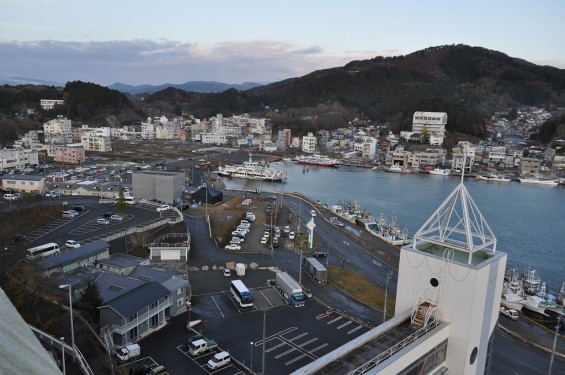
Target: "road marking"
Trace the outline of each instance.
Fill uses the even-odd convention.
[[[260,289],[260,292],[265,298],[267,301],[271,306],[271,307],[275,307],[274,306],[267,297],[266,295],[265,297],[265,295]]]
[[[337,327],[337,329],[340,329],[354,322],[350,320],[345,323]]]
[[[265,352],[269,352],[274,350],[282,346],[288,345],[286,343],[282,342],[278,344],[265,350]]]
[[[328,322],[327,321],[327,325],[329,325],[335,323],[337,321],[338,321],[344,317],[341,316],[339,316],[335,318]]]
[[[272,335],[265,338],[266,343],[267,342],[272,339],[277,338],[277,336],[281,336],[285,334],[293,331],[299,328],[295,327],[290,327],[286,329]],[[258,340],[260,341],[255,342],[255,346],[258,346],[262,344],[263,340]]]
[[[224,317],[225,317],[218,305],[213,296],[211,297],[217,307],[219,311],[223,318]]]
[[[304,357],[306,357],[306,354],[301,354],[300,356],[296,357],[293,359],[285,363],[286,366],[287,364],[287,366],[303,358]]]
[[[285,352],[282,353],[276,356],[275,355],[275,359],[279,359],[279,358],[288,354],[292,352],[298,350],[294,347],[291,347],[290,349]]]
[[[347,332],[347,334],[350,334],[362,328],[363,326],[360,325],[358,326],[355,328],[354,328]]]
[[[310,340],[299,345],[297,346],[301,347],[305,346],[313,342],[318,340],[318,338],[314,338]]]
[[[302,337],[306,335],[308,335],[308,333],[306,332],[303,333],[291,339],[285,339],[291,342],[293,342],[293,341]]]
[[[327,344],[329,343],[325,343],[311,350],[308,351],[311,353],[312,353],[321,349],[329,345]]]
[[[326,314],[321,314],[315,317],[317,318],[315,319],[319,320],[324,318],[328,315]]]

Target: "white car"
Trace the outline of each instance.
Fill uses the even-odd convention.
[[[122,216],[118,215],[112,215],[110,218],[111,221],[116,221],[118,222],[123,221],[124,218]]]
[[[315,210],[311,210],[310,213],[312,217],[315,217],[316,215],[316,211]]]
[[[103,218],[99,218],[98,220],[97,218],[97,224],[100,225],[107,225],[111,222],[108,220]]]
[[[268,240],[268,237],[262,237],[261,242],[261,244],[266,244]]]
[[[239,245],[235,244],[229,244],[225,246],[225,249],[228,250],[234,251],[238,251],[242,248]]]
[[[230,243],[238,244],[239,246],[243,241],[244,243],[244,239],[240,238],[241,237],[234,236],[230,241]]]
[[[289,234],[289,238],[290,240],[294,240],[295,238],[295,232],[291,231]]]
[[[67,240],[65,243],[65,247],[70,248],[78,248],[82,245],[81,244],[74,240]]]
[[[231,270],[227,268],[223,270],[223,275],[227,277],[230,277],[231,275]]]
[[[156,208],[157,213],[158,212],[162,212],[163,211],[169,210],[172,208],[168,205],[161,205]]]

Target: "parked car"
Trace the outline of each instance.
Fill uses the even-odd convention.
[[[72,210],[66,210],[68,211],[63,211],[62,216],[64,218],[71,218],[71,219],[79,215],[80,214],[76,211]]]
[[[268,240],[268,237],[262,237],[261,242],[260,240],[261,244],[266,244]]]
[[[231,244],[235,244],[240,245],[244,240],[242,238],[234,236],[230,241]]]
[[[123,221],[124,218],[122,216],[118,215],[112,215],[110,218],[111,221],[115,221],[118,222]]]
[[[172,208],[168,205],[159,205],[156,209],[157,212],[161,212],[164,211],[169,210]]]
[[[74,210],[80,213],[85,213],[89,210],[86,207],[82,206],[77,206],[73,207]]]
[[[292,230],[289,234],[289,238],[290,240],[294,240],[295,238],[295,232],[293,231]]]
[[[97,224],[100,225],[106,225],[110,224],[110,221],[104,218],[101,218],[97,219]]]
[[[110,219],[112,215],[115,215],[111,212],[107,212],[103,214],[102,213],[102,218]]]
[[[226,267],[223,271],[223,275],[227,277],[230,277],[231,275],[231,270],[227,268]]]
[[[313,252],[313,256],[316,257],[327,257],[328,255],[328,253],[324,251],[320,250],[317,250]]]
[[[70,248],[78,248],[82,245],[80,243],[74,240],[67,240],[65,243],[65,247]]]
[[[279,240],[276,236],[273,240],[273,245],[274,247],[278,247],[279,243]]]
[[[310,213],[312,217],[315,217],[316,215],[316,211],[315,210],[311,210]]]
[[[14,244],[15,243],[28,243],[29,241],[29,237],[25,235],[19,234],[15,234],[12,236]]]
[[[241,250],[241,248],[240,246],[236,244],[231,244],[231,243],[225,246],[225,248],[226,250],[237,251]]]

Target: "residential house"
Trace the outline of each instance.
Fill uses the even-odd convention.
[[[91,266],[98,260],[108,258],[109,256],[109,244],[105,241],[100,240],[83,245],[79,248],[61,252],[61,253],[48,257],[39,261],[39,265],[45,276],[49,276],[55,273],[65,273],[73,270],[79,267]]]
[[[18,192],[34,194],[40,194],[43,192],[45,185],[45,177],[41,175],[23,175],[16,174],[12,175],[5,175],[1,177],[0,176],[2,188],[5,190],[10,190],[14,192]]]
[[[55,153],[54,162],[61,164],[84,164],[85,160],[85,150],[81,142],[80,144],[75,144],[59,145],[55,146]]]

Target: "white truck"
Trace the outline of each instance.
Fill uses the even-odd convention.
[[[301,286],[286,272],[276,272],[275,284],[278,290],[283,297],[291,304],[295,307],[304,307],[305,299]]]
[[[125,346],[118,350],[116,354],[119,360],[124,361],[126,361],[138,356],[141,354],[140,347],[138,344],[131,344]]]
[[[196,355],[215,349],[218,345],[214,340],[200,339],[189,343],[188,342],[189,352],[192,355]]]
[[[500,313],[508,318],[512,320],[517,320],[519,316],[518,312],[514,309],[508,309],[504,307],[500,307]]]

